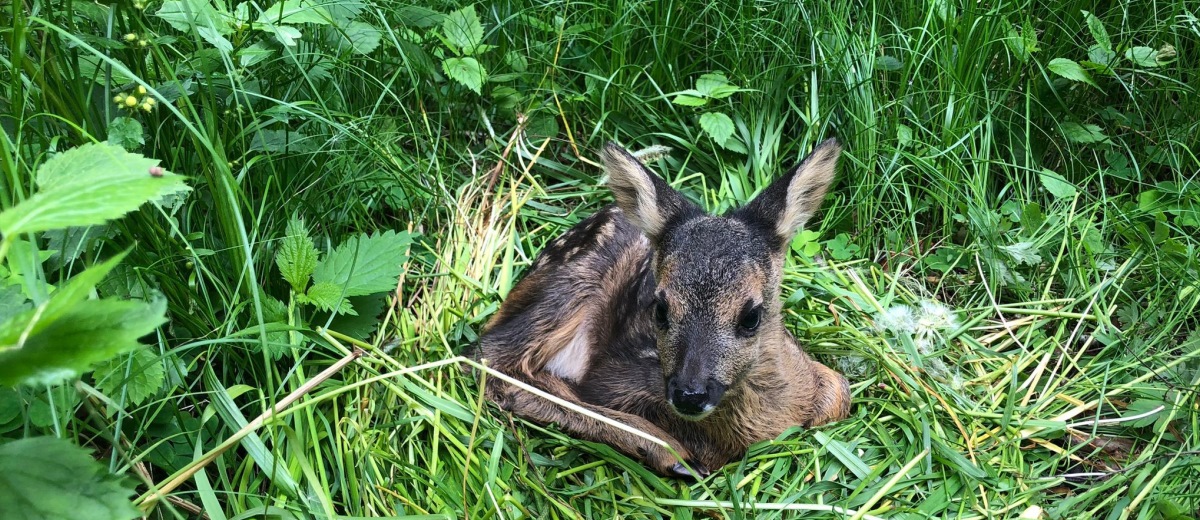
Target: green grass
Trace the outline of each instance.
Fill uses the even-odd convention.
[[[150,515],[156,518],[408,518],[820,517],[991,518],[1041,513],[1047,518],[1200,518],[1200,186],[1200,6],[1180,0],[1147,3],[911,2],[489,2],[475,5],[488,47],[475,56],[490,73],[479,94],[445,76],[441,61],[457,54],[440,39],[441,15],[470,4],[317,2],[379,28],[379,47],[364,55],[339,49],[331,26],[301,23],[299,44],[283,48],[270,34],[246,28],[225,35],[235,51],[225,54],[197,32],[179,31],[155,15],[161,4],[24,3],[1,6],[0,100],[0,204],[9,207],[34,193],[33,173],[53,152],[109,136],[113,117],[129,114],[145,127],[143,154],[188,177],[194,192],[174,210],[147,208],[91,234],[77,256],[37,261],[33,251],[10,251],[5,266],[52,285],[128,247],[130,255],[97,291],[105,297],[165,296],[170,323],[146,341],[163,371],[147,400],[133,400],[134,362],[125,385],[87,374],[73,384],[9,391],[12,412],[0,405],[0,442],[49,434],[89,447],[111,472],[131,476],[142,496],[184,474]],[[464,352],[542,246],[607,201],[595,152],[609,138],[637,149],[660,143],[673,150],[651,166],[713,211],[743,202],[822,139],[832,135],[846,146],[838,179],[811,231],[796,243],[784,279],[787,323],[812,353],[849,376],[855,398],[850,419],[818,429],[790,431],[697,483],[660,478],[613,450],[510,417],[482,401],[476,380],[452,359]],[[274,262],[291,216],[303,217],[322,252],[362,233],[397,230],[419,232],[394,295],[352,300],[362,319],[334,316],[298,302]],[[741,91],[697,109],[671,102],[705,73],[723,72]],[[887,318],[933,300],[955,311],[953,325],[914,334]],[[1097,62],[1100,44],[1083,11],[1093,13],[1113,48],[1112,69],[1084,68],[1094,85],[1064,77],[1061,59]],[[705,111],[730,115],[742,154],[713,141],[697,121]],[[162,102],[150,112],[121,110],[111,100],[142,83]],[[298,397],[280,416],[243,428],[291,393]],[[325,377],[322,372],[361,347],[366,353]],[[46,237],[26,237],[42,251],[64,249]],[[254,63],[246,49],[257,44],[273,52]]]

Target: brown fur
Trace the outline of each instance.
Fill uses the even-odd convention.
[[[848,416],[850,395],[846,378],[810,358],[783,325],[779,289],[786,245],[818,207],[831,181],[840,148],[828,140],[802,163],[744,207],[721,217],[707,216],[615,144],[605,148],[604,159],[617,203],[582,221],[548,246],[485,329],[478,354],[503,373],[667,441],[701,475],[741,455],[751,443],[775,437],[791,426],[813,427]],[[656,444],[550,402],[493,378],[487,381],[487,398],[522,417],[541,423],[553,423],[582,438],[609,444],[666,474],[686,473],[675,457]]]

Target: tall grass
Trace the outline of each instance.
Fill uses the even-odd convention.
[[[143,153],[190,177],[195,191],[173,214],[146,210],[89,237],[78,258],[38,263],[31,275],[53,283],[121,249],[133,251],[102,292],[135,298],[158,291],[168,300],[171,322],[152,340],[167,378],[151,399],[133,406],[121,392],[106,395],[92,377],[48,391],[16,390],[20,411],[0,427],[4,439],[51,433],[94,448],[114,473],[132,475],[146,494],[188,468],[201,468],[151,509],[154,517],[476,518],[751,517],[1190,518],[1200,516],[1200,417],[1195,390],[1200,382],[1200,122],[1200,8],[1180,0],[1147,3],[809,2],[492,2],[475,4],[489,48],[477,55],[491,76],[479,95],[445,75],[441,17],[466,3],[359,3],[338,0],[319,4],[354,11],[379,30],[380,47],[365,55],[339,50],[311,23],[293,48],[248,30],[228,36],[236,51],[223,54],[200,34],[177,31],[155,15],[161,4],[53,2],[0,6],[11,22],[0,29],[0,200],[6,207],[31,195],[35,168],[55,151],[109,136],[113,94],[144,84],[164,101],[158,110],[134,115],[147,129]],[[788,323],[814,354],[850,376],[855,399],[851,419],[812,431],[792,430],[697,484],[661,478],[611,449],[509,416],[482,401],[474,376],[450,365],[407,370],[462,354],[544,244],[607,201],[594,151],[610,138],[636,149],[659,143],[673,150],[652,167],[706,207],[718,211],[745,201],[821,139],[832,135],[847,147],[839,179],[818,220],[796,246],[783,281]],[[304,217],[324,251],[359,233],[394,228],[420,232],[395,294],[353,319],[290,309],[282,325],[271,315],[290,293],[273,260],[291,216]],[[729,114],[746,153],[731,151],[702,131],[697,110],[671,101],[713,71],[745,90],[705,107]],[[1096,61],[1086,10],[1105,28],[1114,49],[1111,72],[1087,68],[1094,85],[1063,76],[1055,60]],[[254,429],[210,460],[203,457],[292,392],[307,391],[285,414]],[[952,309],[955,320],[941,329],[903,321],[924,310]],[[357,347],[367,353],[310,390],[305,384]],[[237,53],[258,41],[272,53],[247,65]],[[1152,48],[1158,57],[1134,62],[1125,51]]]

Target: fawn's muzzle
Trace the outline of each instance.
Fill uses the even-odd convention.
[[[671,376],[667,382],[667,395],[668,401],[678,414],[689,419],[699,419],[704,417],[716,407],[726,390],[726,386],[711,378],[704,380],[693,380],[684,382],[675,376]]]

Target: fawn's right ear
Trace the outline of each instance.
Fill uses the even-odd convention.
[[[625,216],[653,241],[658,241],[668,224],[677,218],[699,212],[698,208],[659,177],[651,172],[635,157],[619,145],[610,142],[603,148],[602,159],[609,178],[608,185]]]

